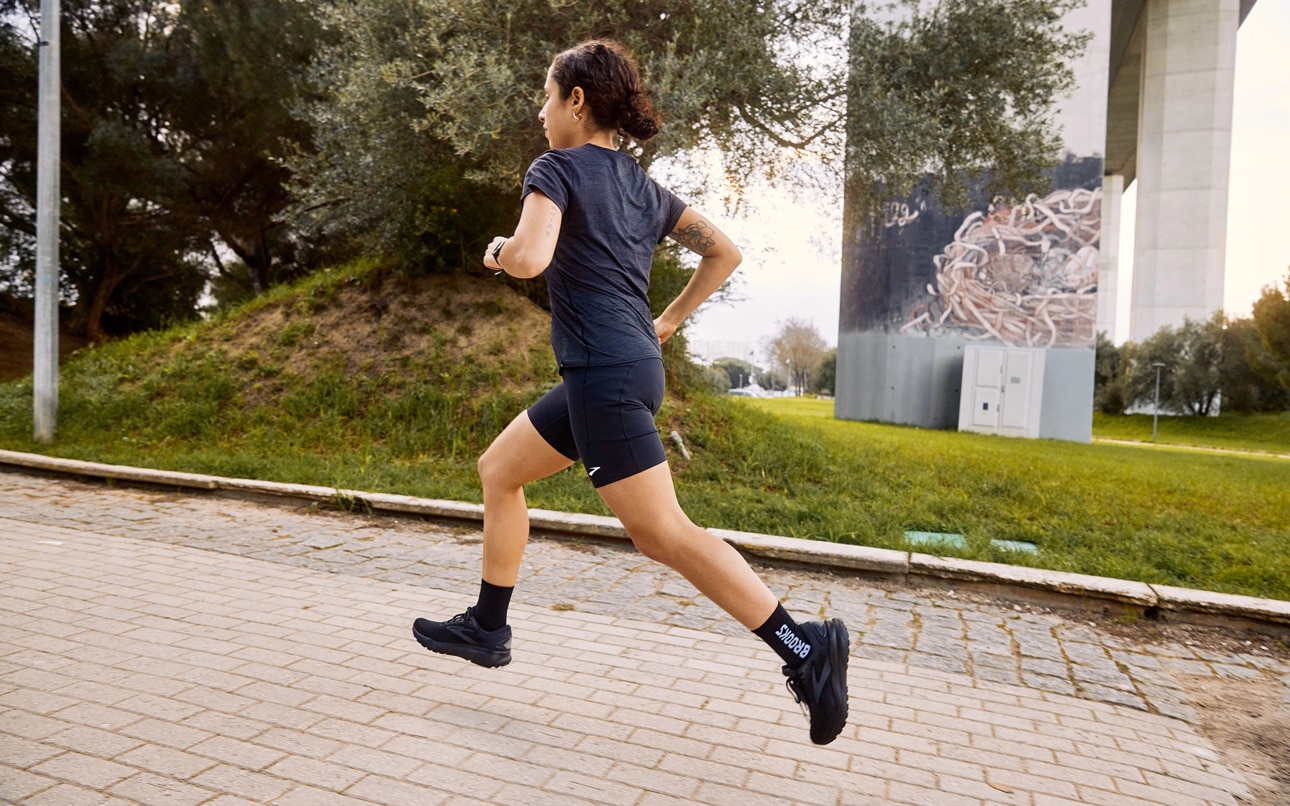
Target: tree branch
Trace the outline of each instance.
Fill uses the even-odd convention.
[[[779,146],[796,149],[803,150],[825,135],[843,120],[843,116],[837,116],[832,120],[820,127],[812,133],[799,140],[793,140],[773,130],[770,125],[753,115],[744,107],[736,106],[735,110],[745,121],[768,137]]]

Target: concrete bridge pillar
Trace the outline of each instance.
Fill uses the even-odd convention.
[[[1146,0],[1136,161],[1138,186],[1135,254],[1130,325],[1130,339],[1140,343],[1163,326],[1180,326],[1185,318],[1206,319],[1222,306],[1236,42],[1241,15],[1241,0]]]
[[[1125,181],[1123,174],[1109,173],[1103,177],[1103,189],[1099,264],[1096,332],[1104,332],[1114,341],[1116,330],[1120,221]]]

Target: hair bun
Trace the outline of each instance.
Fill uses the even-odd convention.
[[[626,107],[619,121],[620,128],[634,139],[640,142],[647,141],[659,133],[660,126],[657,116],[649,99],[641,90],[635,90],[627,100]]]

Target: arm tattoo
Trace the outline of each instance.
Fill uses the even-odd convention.
[[[558,208],[550,211],[546,224],[544,234],[549,235],[553,234],[556,230],[556,223],[558,215]]]
[[[714,236],[716,230],[706,221],[701,219],[684,228],[678,227],[670,233],[670,237],[682,245],[699,255],[705,255],[716,243]]]

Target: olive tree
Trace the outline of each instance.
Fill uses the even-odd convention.
[[[929,177],[947,207],[964,207],[978,177],[984,175],[988,194],[1020,195],[1046,186],[1045,172],[1060,160],[1061,141],[1052,116],[1056,101],[1075,85],[1073,63],[1092,37],[1088,32],[1065,30],[1063,16],[1083,4],[1083,0],[940,0],[930,4],[912,0],[900,0],[877,10],[858,5],[851,18],[845,119],[847,185],[859,214],[871,214],[889,200],[906,198]]]
[[[1180,327],[1165,326],[1143,342],[1125,350],[1128,359],[1126,387],[1132,402],[1142,405],[1152,404],[1155,394],[1156,364],[1161,364],[1160,409],[1184,414],[1205,416],[1217,412],[1221,389],[1222,346],[1224,338],[1223,313],[1218,311],[1209,320],[1199,321],[1186,318]]]
[[[756,7],[733,0],[676,3],[659,0],[595,0],[579,3],[515,3],[498,0],[349,0],[327,6],[323,13],[337,40],[316,55],[314,76],[320,100],[306,108],[315,130],[318,152],[293,161],[298,202],[291,214],[319,230],[366,233],[372,250],[396,254],[428,268],[450,269],[475,258],[488,238],[518,215],[516,192],[524,169],[546,146],[536,114],[547,67],[555,53],[587,38],[610,36],[623,42],[636,55],[656,105],[666,117],[661,135],[647,143],[625,144],[646,168],[658,157],[711,147],[741,169],[773,164],[778,158],[753,131],[787,140],[814,115],[816,99],[841,92],[790,56],[799,49],[795,37],[821,38],[837,25],[839,4],[769,1]]]

